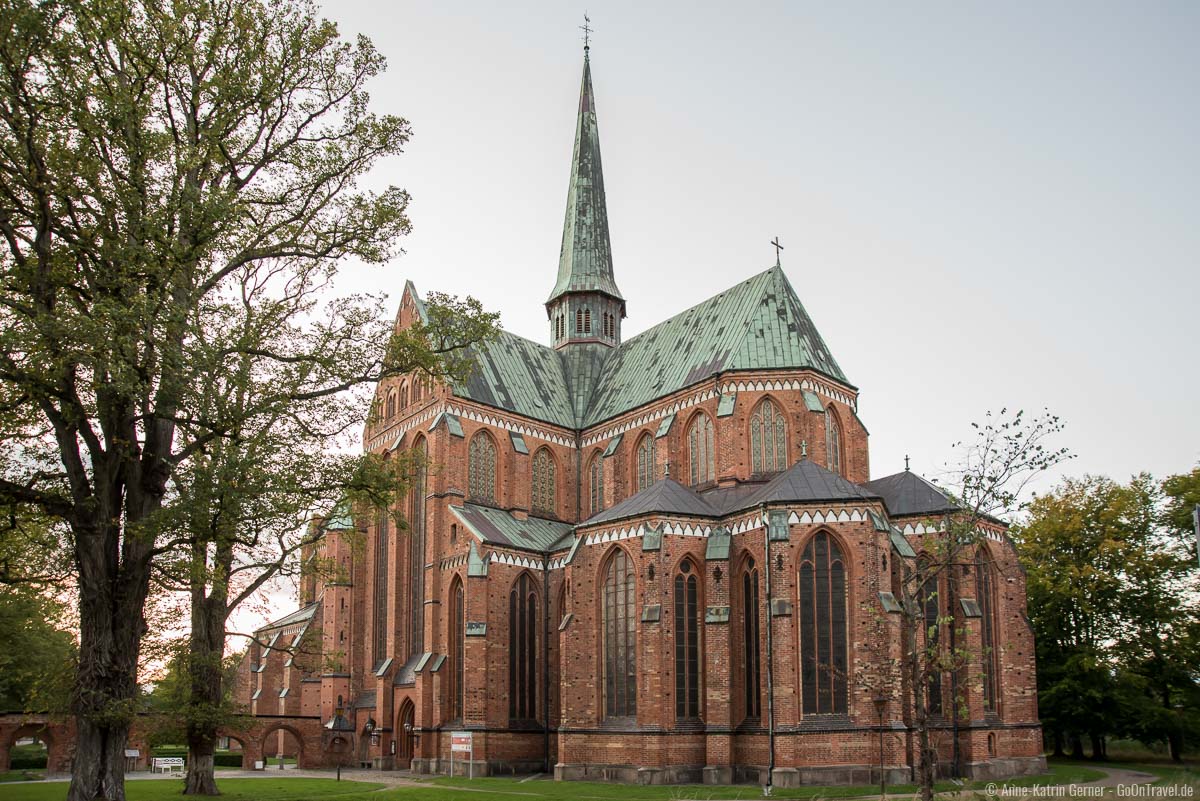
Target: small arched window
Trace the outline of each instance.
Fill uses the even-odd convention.
[[[688,433],[688,440],[691,483],[693,486],[713,481],[715,476],[714,434],[712,420],[705,414],[701,413],[694,418]]]
[[[833,473],[842,474],[842,439],[840,425],[831,407],[826,410],[825,416],[827,467]]]
[[[744,658],[745,714],[747,718],[761,718],[761,704],[760,633],[759,574],[753,560],[749,560],[742,577],[743,653]]]
[[[395,393],[390,391],[387,395],[385,410],[386,411],[385,418],[390,420],[395,414],[396,410],[396,397]]]
[[[782,413],[771,399],[767,398],[758,405],[751,417],[751,443],[752,471],[756,474],[778,472],[787,469],[786,436],[786,423]]]
[[[589,497],[590,501],[589,508],[592,516],[603,510],[604,499],[603,470],[603,460],[600,454],[596,452],[593,456],[589,465]]]
[[[576,309],[576,333],[579,334],[583,333],[583,309]]]
[[[636,619],[635,576],[626,553],[618,547],[608,563],[603,584],[603,684],[605,717],[628,717],[636,715]]]
[[[584,310],[584,329],[585,333],[591,333],[591,317],[590,308]]]
[[[847,710],[847,597],[845,564],[841,549],[827,532],[820,531],[810,539],[802,554],[799,572],[799,610],[801,642],[801,676],[803,713],[808,714],[845,714]]]
[[[533,721],[537,719],[537,695],[538,677],[537,644],[538,603],[534,585],[527,573],[523,573],[510,591],[509,621],[509,719]]]
[[[548,449],[542,448],[535,454],[532,465],[531,500],[532,511],[554,516],[556,508],[556,466]]]
[[[410,397],[409,396],[409,386],[407,382],[401,382],[400,388],[399,405],[399,409],[405,409],[409,404]]]
[[[691,560],[685,559],[681,564],[674,581],[675,691],[676,717],[680,719],[692,719],[700,717],[699,602],[698,582]]]
[[[468,480],[468,491],[471,499],[490,503],[495,501],[496,487],[496,450],[494,442],[485,432],[480,431],[472,439],[469,447]]]
[[[985,710],[992,712],[996,711],[998,682],[998,655],[996,645],[996,628],[994,583],[991,569],[985,549],[980,548],[976,555],[975,567],[976,573],[976,588],[981,616],[981,653],[984,705]]]
[[[654,483],[654,439],[649,434],[645,434],[638,442],[635,453],[636,463],[636,491],[644,490]]]

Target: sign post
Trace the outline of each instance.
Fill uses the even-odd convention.
[[[473,733],[468,731],[453,731],[451,734],[451,768],[450,772],[453,777],[454,774],[453,767],[455,752],[464,752],[468,754],[468,768],[469,778],[473,778]]]

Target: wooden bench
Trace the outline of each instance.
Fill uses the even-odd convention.
[[[177,770],[181,772],[185,770],[185,760],[181,757],[173,757],[169,758],[154,758],[152,761],[152,772],[174,773]]]

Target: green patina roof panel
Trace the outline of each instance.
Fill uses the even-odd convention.
[[[522,520],[503,510],[472,504],[466,504],[460,507],[451,505],[451,511],[478,538],[483,542],[525,550],[543,552],[565,547],[570,543],[572,528],[571,524],[534,517]]]
[[[676,415],[672,412],[662,420],[655,434],[655,438],[660,438],[666,436],[669,432]]]
[[[529,450],[523,436],[520,432],[509,431],[510,437],[514,450],[518,453],[527,455],[529,454]]]
[[[803,390],[803,396],[806,407],[809,411],[818,412],[823,412],[825,411],[824,407],[819,398],[815,393],[809,390]]]
[[[726,417],[732,415],[734,411],[736,402],[736,393],[729,393],[720,395],[717,411],[717,417]]]
[[[576,428],[575,417],[562,360],[555,350],[502,330],[497,340],[475,350],[476,366],[467,382],[453,389],[456,395],[495,407],[509,410],[528,417],[568,428]]]
[[[584,425],[591,425],[691,385],[717,373],[740,370],[812,368],[840,381],[846,380],[780,268],[771,268],[629,339],[608,357],[596,388]]]

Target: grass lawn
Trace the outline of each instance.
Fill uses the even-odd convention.
[[[1192,785],[1200,784],[1200,772],[1195,765],[1179,765],[1172,762],[1114,761],[1100,763],[1084,762],[1061,759],[1054,759],[1049,763],[1054,766],[1093,766],[1141,771],[1155,775],[1159,778],[1152,784],[1161,785],[1185,784]]]
[[[382,785],[362,782],[336,782],[329,779],[283,778],[270,777],[258,779],[224,779],[218,781],[223,801],[302,801],[335,797],[340,801],[453,801],[503,798],[554,801],[671,801],[675,799],[760,799],[761,788],[751,785],[722,786],[692,785],[647,786],[588,782],[556,782],[546,779],[522,782],[511,778],[437,778],[420,787],[406,787],[380,791]],[[1101,772],[1086,764],[1055,762],[1048,775],[1025,777],[1004,783],[1013,786],[1035,784],[1085,782],[1101,778]],[[786,799],[853,798],[878,794],[878,786],[829,787],[825,785],[789,789],[775,788],[772,797]],[[129,781],[126,786],[128,801],[174,801],[181,798],[181,779],[169,779]],[[0,786],[0,801],[61,801],[65,796],[66,782]],[[915,786],[888,786],[889,794],[915,793]],[[939,790],[974,789],[975,783],[962,786],[945,783],[938,786]]]
[[[331,779],[294,778],[290,779],[257,778],[253,779],[218,779],[218,785],[222,793],[220,801],[303,801],[336,797],[341,801],[363,801],[380,798],[381,794],[373,792],[383,786],[377,783],[338,781]],[[68,783],[64,782],[0,784],[0,801],[61,801],[65,799]],[[182,799],[183,780],[176,778],[168,779],[128,781],[125,786],[128,801],[160,801]]]
[[[0,783],[23,781],[42,778],[44,771],[38,770],[14,770],[6,772],[0,772]]]

